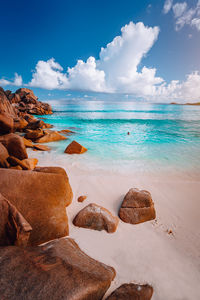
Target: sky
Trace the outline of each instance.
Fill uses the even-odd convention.
[[[154,0],[148,1],[134,0],[56,0],[16,0],[0,1],[1,6],[0,25],[1,46],[0,51],[0,86],[13,91],[20,87],[32,88],[41,100],[56,99],[78,98],[89,99],[114,99],[159,102],[167,103],[173,101],[180,102],[193,102],[200,101],[200,0],[175,1],[171,0]]]

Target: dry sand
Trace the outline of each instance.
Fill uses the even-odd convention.
[[[85,170],[65,161],[64,157],[58,159],[50,153],[43,154],[30,151],[30,156],[39,158],[39,166],[57,165],[65,168],[69,177],[74,196],[72,204],[67,209],[69,220],[70,236],[76,240],[82,250],[92,257],[115,268],[117,275],[106,295],[122,284],[131,282],[140,283],[150,283],[154,289],[152,300],[200,300],[200,177],[198,173],[193,174],[178,172],[143,172],[133,171],[127,175],[119,172],[113,172],[93,170]],[[75,227],[72,223],[73,218],[80,209],[92,202],[103,206],[116,215],[124,196],[131,187],[145,189],[151,192],[157,215],[156,220],[136,225],[127,224],[120,221],[117,231],[113,234]],[[87,199],[82,203],[78,203],[77,198],[81,195],[87,195]],[[171,230],[171,235],[167,232]]]

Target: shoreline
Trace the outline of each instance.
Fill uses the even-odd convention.
[[[89,256],[115,268],[117,275],[106,295],[125,282],[150,283],[154,288],[153,300],[168,299],[172,300],[179,299],[199,299],[200,291],[197,287],[200,279],[200,264],[198,264],[200,247],[200,223],[197,213],[200,207],[198,196],[200,192],[200,184],[198,174],[191,176],[181,173],[153,173],[133,171],[132,176],[118,173],[103,171],[87,171],[59,160],[59,162],[44,159],[44,155],[48,157],[48,152],[41,156],[34,152],[33,155],[38,158],[41,166],[50,165],[65,167],[74,195],[72,203],[67,209],[69,221],[70,235]],[[113,234],[75,227],[72,221],[77,212],[90,203],[95,203],[109,209],[113,215],[118,215],[118,210],[125,194],[132,187],[145,189],[151,192],[157,214],[156,220],[136,225],[127,224],[120,221],[117,231]],[[87,195],[87,199],[81,204],[77,202],[77,198],[82,195]]]

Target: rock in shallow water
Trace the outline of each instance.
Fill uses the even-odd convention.
[[[100,300],[106,292],[115,276],[115,271],[113,268],[103,264],[91,258],[84,253],[72,239],[68,238],[62,238],[48,243],[43,246],[23,249],[13,246],[0,248],[0,258],[1,256],[0,267],[1,270],[0,275],[0,294],[2,299],[11,300],[20,300],[24,299],[29,300],[37,299],[44,300],[61,300]]]
[[[81,154],[87,151],[88,150],[77,142],[76,141],[72,141],[67,147],[64,152],[68,154]]]
[[[72,197],[72,192],[67,175],[63,168],[50,168],[50,171],[46,166],[44,173],[41,167],[35,171],[25,171],[6,169],[0,169],[0,190],[3,196],[11,202],[20,212],[28,222],[29,222],[33,229],[30,235],[29,245],[37,245],[46,242],[50,240],[68,235],[68,220],[66,212],[66,207],[71,203]]]
[[[122,285],[111,294],[106,300],[150,300],[152,296],[153,292],[153,288],[150,286],[146,284],[147,285],[140,285],[131,283],[129,284],[124,284]]]
[[[119,212],[119,216],[121,220],[127,223],[136,224],[144,222],[155,219],[156,215],[153,201],[152,200],[151,195],[148,191],[142,190],[140,190],[136,188],[133,188],[129,190],[129,191],[125,196],[120,209]]]
[[[108,210],[100,206],[93,203],[91,203],[80,211],[76,216],[73,221],[73,224],[76,226],[91,229],[97,230],[102,231],[100,230],[105,230],[109,233],[112,233],[116,231],[119,221],[118,217],[113,216]]]

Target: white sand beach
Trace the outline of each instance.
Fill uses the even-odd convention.
[[[198,173],[194,174],[176,172],[172,173],[166,172],[143,172],[133,171],[127,175],[119,172],[109,172],[105,170],[87,171],[66,161],[64,156],[58,158],[51,153],[41,153],[30,150],[28,155],[39,158],[38,165],[43,166],[52,165],[64,167],[68,174],[74,195],[72,204],[67,208],[67,212],[69,220],[70,236],[76,240],[82,250],[92,257],[115,268],[117,275],[106,295],[108,295],[121,284],[130,282],[151,284],[154,289],[153,300],[200,300],[200,216],[200,177]],[[73,217],[84,207],[90,203],[96,203],[110,210],[114,215],[118,214],[119,208],[124,196],[131,187],[145,189],[151,192],[157,215],[156,220],[136,225],[126,224],[120,220],[117,230],[114,234],[75,227],[72,223]],[[87,199],[82,203],[78,203],[77,198],[81,195],[87,195]]]

